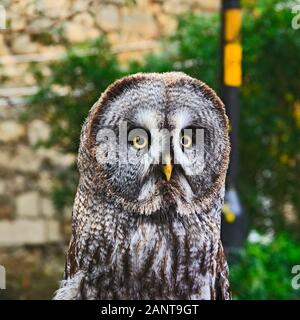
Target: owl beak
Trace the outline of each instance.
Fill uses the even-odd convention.
[[[173,167],[173,165],[171,163],[171,157],[169,156],[168,155],[165,159],[165,164],[162,165],[162,170],[166,177],[166,179],[168,182],[171,178]]]

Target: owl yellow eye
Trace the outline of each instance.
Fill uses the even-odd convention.
[[[192,138],[188,135],[184,135],[180,137],[180,144],[183,146],[181,147],[188,148],[192,146]]]
[[[137,136],[133,137],[132,141],[132,145],[137,149],[142,149],[146,147],[148,142],[146,137],[140,136]]]

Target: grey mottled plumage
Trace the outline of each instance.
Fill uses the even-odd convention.
[[[220,239],[220,217],[224,194],[224,182],[229,159],[228,123],[222,102],[207,85],[182,73],[171,72],[160,74],[136,74],[117,81],[106,90],[92,108],[82,130],[78,161],[80,179],[73,209],[73,229],[66,263],[65,278],[56,294],[55,299],[230,299],[227,265]],[[102,164],[101,141],[96,138],[100,129],[108,127],[118,133],[120,121],[125,121],[136,127],[147,129],[162,128],[181,130],[188,127],[204,128],[204,168],[202,174],[192,175],[201,164],[199,160],[189,162],[193,146],[185,156],[181,154],[175,137],[172,141],[171,149],[177,149],[179,163],[174,165],[172,177],[167,181],[158,166],[151,161],[162,156],[155,146],[155,137],[151,137],[151,144],[147,153],[138,151],[138,162],[119,165],[118,161]],[[127,152],[133,152],[131,145]]]

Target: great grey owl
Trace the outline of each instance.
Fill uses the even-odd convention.
[[[72,235],[68,252],[64,279],[54,299],[231,299],[227,264],[220,239],[220,216],[223,203],[225,178],[229,160],[230,146],[228,134],[228,123],[223,104],[211,88],[202,82],[179,72],[136,74],[117,80],[105,91],[91,109],[82,130],[78,159],[80,178],[73,209]]]

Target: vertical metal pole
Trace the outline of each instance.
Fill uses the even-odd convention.
[[[238,133],[239,107],[239,89],[242,83],[242,68],[241,64],[242,58],[241,33],[241,24],[242,20],[240,2],[239,0],[222,0],[222,9],[221,16],[222,20],[221,37],[221,50],[222,54],[221,69],[221,97],[225,105],[227,114],[229,118],[230,124],[231,153],[226,186],[225,202],[223,210],[222,221],[222,240],[224,245],[227,250],[234,249],[239,249],[242,245],[245,238],[246,231],[245,214],[242,209],[237,191],[238,169]]]

